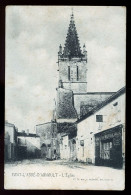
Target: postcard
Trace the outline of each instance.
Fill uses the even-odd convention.
[[[5,112],[4,157],[5,161],[4,166],[4,189],[65,190],[125,190],[125,105],[126,85],[125,80],[126,58],[126,7],[120,6],[14,6],[6,6],[6,42],[5,87]]]

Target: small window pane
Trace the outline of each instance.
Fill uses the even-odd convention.
[[[103,122],[103,115],[96,115],[96,122]]]

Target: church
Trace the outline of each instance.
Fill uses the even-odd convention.
[[[61,158],[69,158],[74,159],[76,154],[71,150],[75,148],[75,144],[73,147],[73,143],[76,144],[76,140],[74,138],[77,133],[77,128],[76,121],[82,118],[89,112],[106,100],[115,93],[113,92],[88,92],[87,80],[88,76],[87,70],[88,66],[88,60],[86,47],[84,43],[82,50],[81,48],[79,39],[75,23],[74,16],[73,12],[72,12],[69,25],[64,47],[60,43],[58,54],[58,64],[59,78],[59,82],[57,90],[57,96],[56,113],[57,131],[61,138],[60,146],[60,150]],[[63,149],[62,143],[66,142],[65,143],[65,147]]]
[[[114,92],[88,92],[87,79],[88,61],[87,57],[87,53],[85,44],[83,45],[83,49],[81,49],[77,31],[76,28],[74,19],[74,15],[72,12],[68,30],[65,42],[65,46],[62,48],[61,44],[59,47],[58,58],[59,83],[57,90],[57,109],[56,107],[57,112],[56,116],[57,120],[58,123],[69,122],[74,122],[86,114],[96,106],[104,101],[111,96]]]
[[[53,112],[53,118],[51,122],[47,124],[36,125],[36,132],[39,132],[39,136],[41,137],[41,151],[46,151],[42,157],[45,156],[45,157],[50,156],[51,159],[55,159],[60,158],[60,159],[77,160],[85,162],[89,161],[90,162],[95,164],[95,137],[97,137],[98,130],[107,131],[110,126],[109,121],[104,122],[109,125],[102,128],[101,127],[103,114],[99,114],[95,116],[94,112],[95,113],[99,113],[99,111],[104,105],[104,109],[112,106],[112,101],[116,101],[116,98],[121,99],[121,94],[125,94],[125,88],[121,89],[120,92],[89,92],[87,83],[88,79],[88,59],[86,45],[84,44],[81,50],[80,42],[77,31],[73,12],[72,12],[66,38],[64,46],[60,44],[58,52],[58,67],[59,79],[57,90],[56,104],[55,109]],[[89,122],[91,125],[86,124],[85,121],[89,121],[88,116],[93,122]],[[113,123],[113,130],[111,131],[116,131],[115,123]],[[121,120],[119,120],[117,125],[121,125]],[[48,134],[48,129],[50,129],[50,136],[45,134]],[[100,124],[96,125],[93,130],[92,128],[94,124]],[[110,164],[110,159],[107,158],[108,164]],[[121,133],[120,139],[122,139],[123,133]],[[50,155],[46,152],[50,150]],[[45,137],[48,137],[48,140],[45,140]],[[84,139],[85,139],[88,140],[84,143]],[[55,126],[55,132],[53,128],[51,128]],[[120,159],[122,156],[120,151]],[[108,117],[108,111],[107,112],[107,119]],[[124,113],[123,109],[121,112]],[[112,117],[113,121],[115,118]],[[120,147],[119,150],[122,151]],[[85,137],[83,140],[82,137]],[[123,100],[124,103],[124,97]],[[110,118],[110,112],[109,115]],[[97,118],[97,120],[94,119]],[[110,153],[110,151],[107,152]]]

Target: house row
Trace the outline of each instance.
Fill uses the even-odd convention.
[[[18,130],[16,126],[15,128],[15,125],[10,123],[7,121],[5,121],[5,134],[4,138],[5,148],[4,146],[5,159],[6,161],[11,160],[15,160],[16,158],[17,142],[17,134]]]
[[[74,17],[74,15],[72,12],[70,19],[68,30],[64,46],[60,44],[58,54],[58,69],[59,81],[57,90],[56,111],[57,132],[59,139],[58,138],[59,148],[59,155],[60,159],[75,160],[80,162],[84,162],[90,164],[112,166],[121,167],[124,165],[125,153],[124,149],[125,147],[125,86],[117,92],[89,92],[87,83],[87,75],[88,65],[87,67],[88,57],[87,52],[85,44],[83,45],[83,49],[81,49],[79,38],[76,28]],[[94,82],[97,82],[97,77]]]
[[[76,121],[76,122],[68,127],[69,131],[61,133],[60,152],[60,159],[76,160],[80,162],[84,162],[88,164],[91,164],[104,166],[123,167],[125,160],[125,87],[124,87],[115,93],[103,102],[95,107],[84,116]]]
[[[29,133],[29,130],[25,131],[24,130],[20,132],[19,132],[17,127],[13,124],[9,123],[10,122],[5,121],[5,137],[4,135],[5,141],[5,146],[4,150],[5,156],[4,154],[5,160],[6,161],[10,161],[26,159],[33,158],[39,158],[40,156],[40,138],[39,136],[35,134]]]
[[[51,122],[36,125],[36,134],[29,133],[29,130],[25,131],[19,132],[15,125],[7,122],[5,122],[5,160],[17,160],[35,158],[40,158],[49,160],[62,159],[81,162],[96,165],[117,167],[120,168],[124,166],[125,158],[125,87],[124,87],[112,95],[107,99],[100,104],[96,106],[85,115],[78,119],[74,122],[64,122],[60,123],[59,121],[53,119]]]

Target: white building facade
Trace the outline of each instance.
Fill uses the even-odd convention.
[[[110,97],[97,108],[93,109],[84,119],[78,120],[77,127],[77,136],[76,141],[77,153],[77,157],[78,161],[81,161],[89,163],[98,164],[97,162],[97,158],[102,159],[106,161],[111,161],[111,159],[115,157],[113,156],[115,155],[119,153],[120,154],[116,157],[120,158],[120,155],[123,162],[125,158],[125,88],[120,89],[120,90]],[[115,154],[115,150],[117,150],[117,153]]]
[[[17,133],[18,129],[16,128],[14,124],[8,123],[10,122],[5,121],[5,138],[4,136],[5,140],[5,150],[4,148],[5,152],[5,160],[15,160],[17,156],[16,154],[17,146]]]

